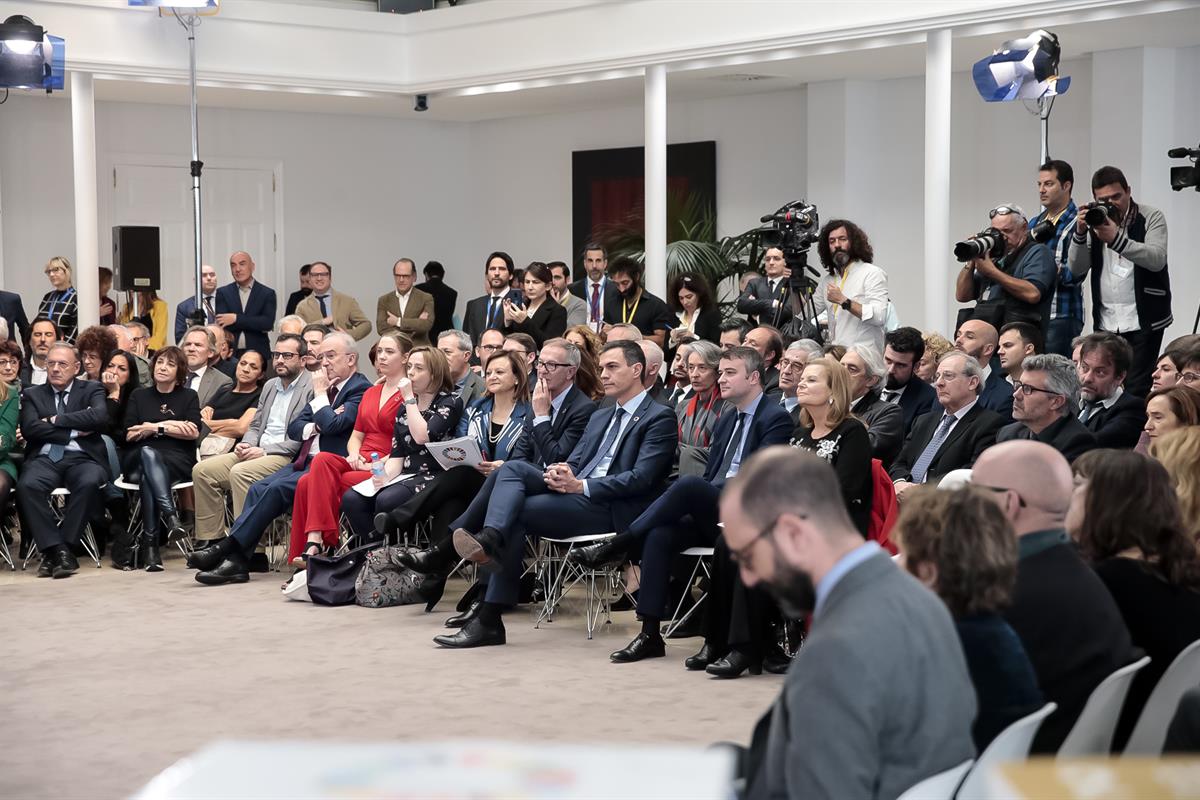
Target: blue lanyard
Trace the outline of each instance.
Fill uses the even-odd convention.
[[[55,292],[56,297],[51,300],[48,316],[53,320],[55,316],[59,302],[63,303],[63,312],[65,315],[67,308],[67,302],[74,294],[76,288],[73,287],[60,294],[59,290]]]

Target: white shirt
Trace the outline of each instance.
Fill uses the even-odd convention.
[[[889,389],[885,387],[881,389],[881,398],[886,402],[898,405],[901,398],[908,384],[895,389]]]
[[[241,307],[243,312],[245,312],[246,306],[255,283],[252,278],[245,286],[238,284],[238,289]],[[237,347],[241,349],[245,349],[245,336],[244,332],[239,332],[237,340]]]
[[[733,409],[746,423],[740,426],[736,448],[729,467],[724,477],[728,479],[737,475],[743,459],[744,446],[756,412],[765,395],[761,393],[743,410],[739,409]],[[734,445],[731,441],[730,446]]]
[[[46,383],[48,374],[46,368],[41,368],[31,362],[31,366],[30,381],[31,385],[41,385]]]
[[[1124,390],[1122,386],[1118,386],[1111,396],[1100,401],[1100,405],[1106,410],[1111,409],[1112,407],[1123,394]],[[1084,409],[1088,407],[1089,402],[1080,399],[1080,408],[1077,417],[1082,413]]]
[[[1103,251],[1100,279],[1100,288],[1103,299],[1100,309],[1100,328],[1108,332],[1122,333],[1140,330],[1137,312],[1134,277],[1135,265],[1111,248],[1105,247]]]
[[[395,294],[398,300],[399,310],[397,316],[403,319],[407,306],[407,304],[411,295],[411,290],[409,293],[403,294],[397,291]]]
[[[269,411],[266,423],[260,435],[258,445],[261,449],[265,449],[269,446],[281,444],[287,437],[286,431],[288,420],[287,412],[299,380],[298,376],[285,388],[281,380]]]
[[[826,343],[850,347],[856,345],[872,345],[882,354],[884,347],[885,326],[889,301],[887,275],[884,270],[873,264],[855,261],[850,263],[841,276],[823,276],[813,297],[818,320],[827,320],[829,334]],[[826,297],[827,287],[831,284],[839,286],[846,298],[859,303],[862,307],[861,318],[829,302]]]
[[[200,383],[209,366],[204,365],[195,370],[188,370],[195,376],[194,379],[189,378],[187,385],[188,388],[198,392]]]
[[[625,411],[621,418],[618,433],[609,452],[605,454],[587,479],[583,481],[584,495],[590,497],[588,481],[593,478],[601,478],[606,476],[612,460],[620,445],[627,428],[632,423],[635,413],[648,393],[644,390],[636,396],[618,407]],[[611,421],[601,440],[602,444],[611,429]],[[618,416],[614,410],[614,419]]]
[[[313,398],[308,404],[313,414],[324,408],[329,407],[330,403],[327,396],[328,389],[324,392],[314,392]],[[301,437],[305,440],[317,432],[315,421],[305,424]],[[314,456],[320,451],[320,438],[318,434],[310,450],[310,454]],[[338,382],[331,387],[336,389],[334,395],[335,399],[350,378]]]

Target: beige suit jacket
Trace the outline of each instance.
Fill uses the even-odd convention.
[[[332,315],[335,328],[343,329],[358,342],[371,333],[371,323],[362,310],[356,299],[347,294],[331,289]],[[311,294],[297,305],[296,313],[308,323],[318,323],[323,319],[317,295]]]
[[[428,334],[434,322],[434,296],[413,287],[410,292],[404,314],[399,325],[388,325],[388,313],[399,316],[399,299],[394,290],[378,298],[377,306],[376,329],[380,336],[392,333],[400,332],[412,339],[414,346],[431,346]],[[426,314],[425,318],[421,318],[422,313]]]

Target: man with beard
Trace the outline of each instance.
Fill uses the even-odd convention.
[[[925,345],[921,331],[911,327],[899,327],[885,336],[884,359],[887,371],[886,381],[880,397],[885,401],[899,405],[903,411],[905,436],[910,431],[915,418],[931,410],[937,399],[935,389],[916,375],[916,368],[925,354]]]
[[[1077,419],[1095,434],[1101,448],[1131,449],[1136,446],[1146,421],[1145,404],[1143,399],[1126,392],[1123,386],[1133,361],[1134,350],[1127,340],[1116,334],[1101,331],[1086,336],[1079,346],[1080,358],[1077,368],[1081,387],[1081,404]]]
[[[887,274],[873,263],[873,250],[864,231],[849,220],[835,219],[825,223],[819,234],[818,249],[820,260],[826,271],[813,296],[816,315],[825,317],[828,329],[826,343],[848,347],[855,344],[873,345],[879,351],[883,350],[886,318],[889,300]]]
[[[520,290],[509,288],[514,269],[514,263],[510,255],[499,250],[490,254],[485,261],[485,280],[488,293],[468,301],[463,318],[463,329],[471,338],[473,343],[477,346],[484,331],[492,328],[505,330],[504,304],[524,306],[524,299]]]
[[[619,294],[619,301],[606,308],[605,333],[609,325],[619,323],[636,326],[645,338],[655,342],[661,348],[665,347],[666,334],[677,322],[676,316],[662,299],[644,290],[641,285],[642,267],[632,260],[623,260],[613,265],[609,272],[610,281]]]
[[[788,616],[813,615],[810,633],[788,671],[782,691],[766,718],[756,726],[746,778],[747,797],[896,797],[921,780],[965,762],[974,755],[971,732],[977,701],[951,615],[939,598],[894,564],[875,542],[865,541],[848,518],[833,468],[814,455],[780,445],[756,453],[727,485],[720,503],[725,538],[746,585],[764,584]]]

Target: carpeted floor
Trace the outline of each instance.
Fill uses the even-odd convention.
[[[509,645],[468,651],[445,651],[430,643],[463,587],[453,583],[437,612],[426,615],[418,605],[391,609],[329,608],[281,600],[279,574],[253,576],[249,585],[201,587],[176,555],[162,574],[126,573],[84,565],[76,576],[64,580],[34,579],[33,572],[0,572],[0,637],[5,655],[0,705],[0,798],[114,798],[128,795],[175,760],[213,740],[232,737],[373,740],[427,740],[467,737],[533,741],[707,743],[719,740],[747,741],[753,724],[780,689],[782,678],[768,675],[723,681],[683,670],[682,661],[699,647],[700,639],[670,640],[666,658],[628,665],[610,664],[607,653],[626,644],[637,630],[632,612],[620,613],[589,642],[580,613],[569,601],[555,621],[535,631],[531,614],[523,608],[505,616]],[[288,770],[282,763],[262,765],[266,770]]]

